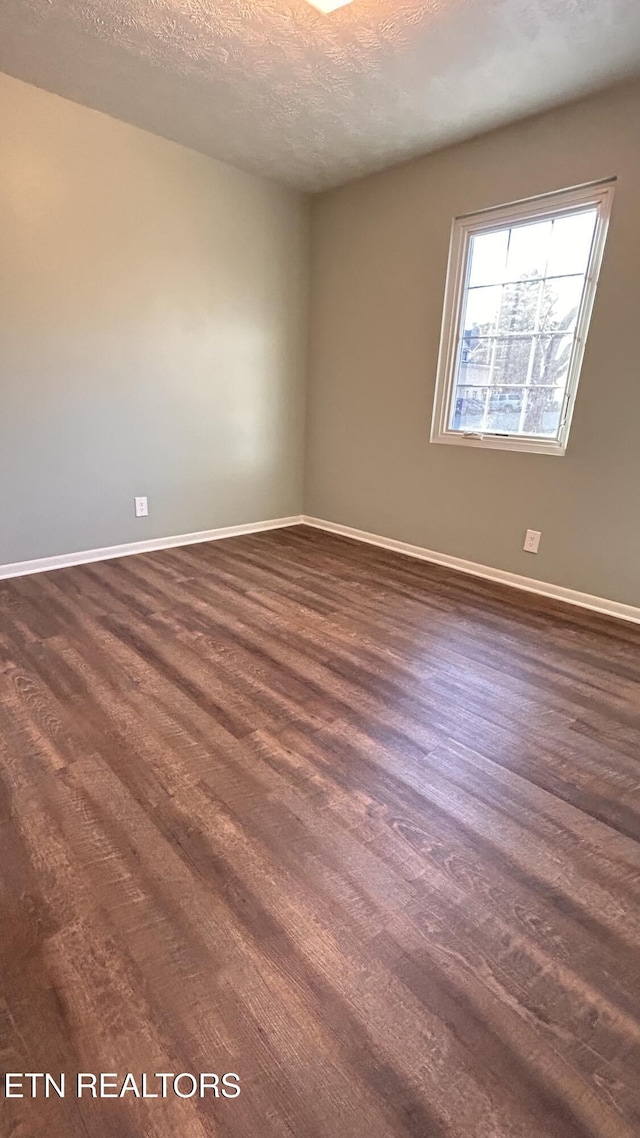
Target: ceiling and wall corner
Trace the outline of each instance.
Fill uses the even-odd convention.
[[[640,23],[637,0],[400,0],[357,0],[326,16],[300,0],[2,0],[0,19],[0,70],[230,163],[310,191],[320,190],[580,96],[635,73],[640,66]]]

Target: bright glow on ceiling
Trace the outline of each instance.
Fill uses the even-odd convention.
[[[311,192],[329,188],[577,98],[638,72],[640,57],[640,0],[360,0],[324,14],[336,0],[145,0],[0,0],[0,105],[6,104],[4,73],[209,155],[213,158]]]
[[[307,2],[321,12],[327,14],[353,1],[351,0],[307,0]]]

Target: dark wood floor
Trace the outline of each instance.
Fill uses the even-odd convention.
[[[639,1138],[640,1121],[640,630],[302,527],[0,582],[0,1070],[68,1074],[66,1098],[0,1101],[1,1138],[388,1138]],[[239,1073],[242,1094],[236,1099],[81,1099],[70,1088],[77,1072]]]

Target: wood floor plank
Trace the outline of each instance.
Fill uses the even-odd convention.
[[[391,1138],[635,1138],[640,1125],[640,629],[300,526],[0,582],[0,1072],[67,1072],[67,1097],[0,1099],[0,1134],[10,1138]],[[238,1072],[239,1098],[75,1098],[76,1072]]]

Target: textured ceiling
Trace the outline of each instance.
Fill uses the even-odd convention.
[[[359,0],[325,17],[301,0],[0,0],[0,70],[235,164],[311,190],[321,189],[561,102],[640,70],[640,0]]]

